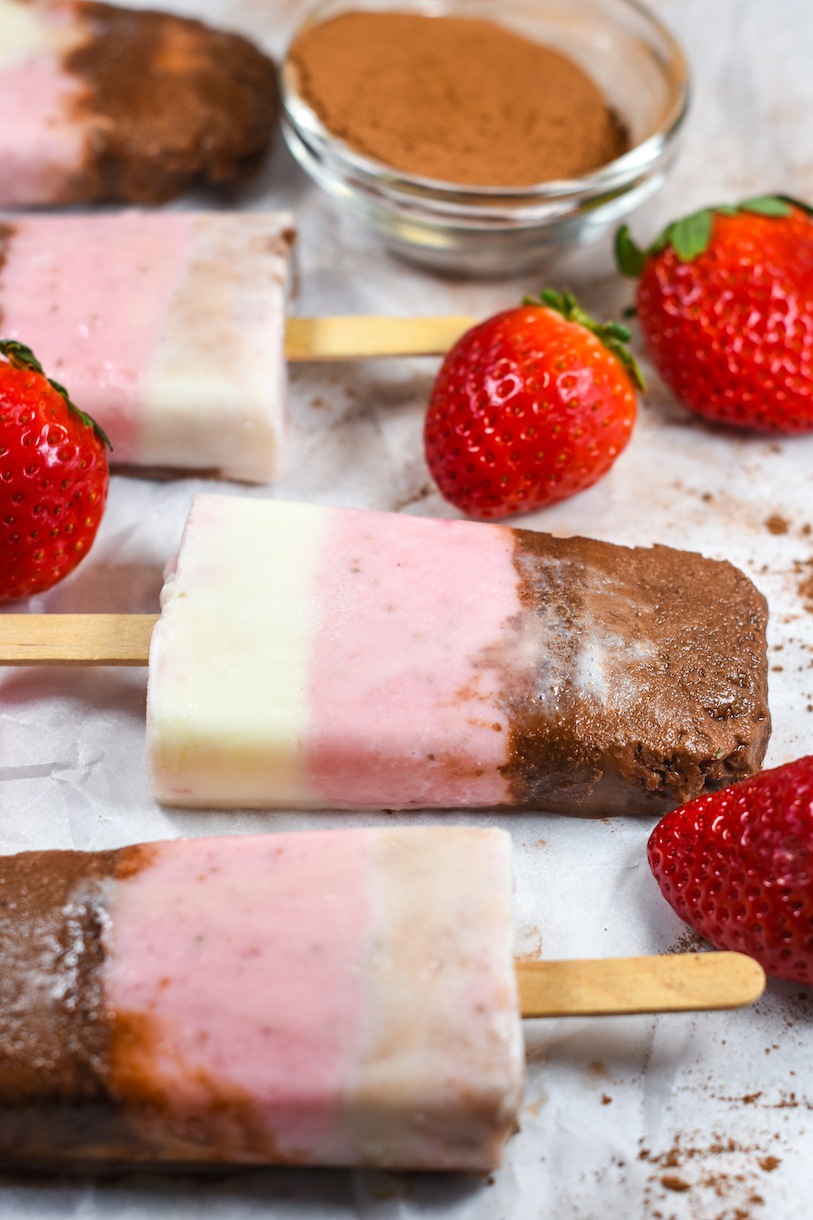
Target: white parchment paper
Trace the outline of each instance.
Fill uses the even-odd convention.
[[[807,1220],[813,1179],[813,991],[773,982],[751,1010],[739,1013],[527,1022],[528,1088],[521,1132],[510,1143],[505,1168],[486,1180],[355,1171],[276,1170],[171,1176],[146,1172],[103,1178],[0,1175],[0,1216],[94,1220],[253,1220],[258,1216],[383,1220],[594,1220],[761,1220]],[[813,750],[813,602],[804,587],[813,575],[813,437],[785,441],[726,432],[689,417],[646,368],[649,384],[632,442],[605,481],[574,500],[519,523],[561,534],[580,533],[631,545],[661,542],[732,560],[747,572],[769,599],[772,734],[768,766]],[[80,570],[51,593],[4,610],[154,612],[164,564],[176,548],[192,495],[204,489],[442,516],[456,515],[433,490],[422,459],[422,416],[437,361],[413,360],[296,368],[291,371],[292,452],[287,472],[274,487],[250,491],[188,478],[171,482],[116,475],[98,541]],[[261,832],[393,819],[335,814],[167,812],[148,796],[143,768],[144,670],[4,670],[0,676],[0,851],[45,847],[102,848],[181,835]],[[803,0],[656,0],[653,6],[681,37],[692,65],[696,91],[682,155],[663,191],[631,219],[638,239],[649,240],[664,222],[702,205],[777,190],[813,199],[813,7]],[[651,819],[591,821],[544,815],[494,817],[485,813],[456,819],[478,826],[498,820],[515,838],[518,951],[550,958],[686,951],[700,946],[661,899],[645,862]],[[291,207],[300,225],[294,310],[301,313],[491,313],[543,286],[539,274],[483,284],[437,279],[394,260],[309,183],[280,143],[260,181],[232,199],[187,198],[179,206]],[[299,0],[176,0],[171,8],[244,31],[273,53],[281,52],[303,7]],[[547,283],[572,286],[590,310],[615,317],[632,298],[632,287],[615,275],[608,241],[547,268]],[[416,813],[397,820],[431,822],[445,815]]]

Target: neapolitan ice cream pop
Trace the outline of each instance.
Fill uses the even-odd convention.
[[[285,433],[285,298],[288,250],[294,233],[288,215],[244,213],[129,212],[88,216],[10,217],[0,223],[0,327],[5,337],[32,344],[53,377],[70,388],[71,398],[97,421],[112,440],[114,463],[191,470],[210,470],[239,480],[265,482],[276,474]]]
[[[162,615],[152,634],[147,709],[147,754],[152,792],[161,803],[178,806],[385,809],[478,807],[604,814],[661,813],[699,793],[719,788],[758,769],[771,731],[766,694],[765,600],[734,566],[664,547],[627,548],[581,538],[562,538],[494,525],[220,496],[195,499],[174,570],[164,587]]]
[[[726,1009],[752,1003],[764,990],[765,974],[752,960],[730,953],[561,962],[513,960],[510,836],[496,829],[425,827],[341,830],[162,842],[105,851],[28,851],[0,859],[0,1164],[57,1166],[140,1162],[363,1165],[481,1172],[499,1164],[505,1141],[518,1124],[524,1065],[520,1017]]]
[[[32,346],[83,409],[94,416],[112,440],[114,464],[209,473],[260,484],[274,479],[284,461],[286,430],[285,360],[324,360],[443,352],[475,320],[469,317],[404,318],[392,317],[285,318],[288,252],[295,232],[288,214],[231,212],[206,213],[130,212],[90,216],[10,216],[0,220],[0,336]]]
[[[131,10],[85,0],[0,0],[0,207],[17,207],[102,199],[149,203],[165,200],[196,183],[230,183],[244,179],[257,169],[270,141],[277,109],[274,65],[244,37],[207,28],[199,22],[160,12]]]
[[[70,1160],[348,1164],[483,1171],[499,1163],[504,1142],[516,1127],[525,1063],[514,970],[510,838],[503,831],[450,828],[344,830],[162,842],[102,852],[45,851],[0,858],[0,1162],[52,1164]]]

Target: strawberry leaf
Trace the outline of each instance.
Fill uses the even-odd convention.
[[[646,252],[639,247],[633,240],[630,235],[628,226],[624,225],[617,232],[615,242],[615,253],[618,266],[622,274],[635,279],[641,274],[646,256]]]
[[[91,428],[106,447],[113,451],[113,447],[106,433],[91,416],[81,410],[72,402],[66,389],[59,383],[47,377],[40,363],[30,348],[23,344],[12,340],[0,340],[0,354],[4,355],[10,364],[17,369],[30,369],[46,379],[49,385],[63,397],[70,411],[76,415],[84,425]]]
[[[17,369],[28,368],[44,376],[44,370],[31,349],[17,341],[8,340],[4,341],[0,340],[0,353],[4,354],[11,365]]]
[[[634,356],[625,345],[630,340],[630,331],[625,325],[615,322],[599,323],[586,311],[579,306],[573,294],[566,290],[562,293],[549,289],[541,291],[538,298],[526,296],[523,300],[523,304],[539,306],[541,304],[558,312],[568,321],[577,323],[592,333],[619,361],[628,374],[641,390],[645,390],[646,386],[643,374]]]
[[[668,226],[664,234],[667,243],[672,245],[679,259],[684,262],[689,262],[706,249],[710,241],[713,221],[713,213],[711,209],[703,209]]]
[[[740,206],[740,210],[761,215],[781,217],[790,215],[792,210],[790,204],[780,197],[772,196],[765,196],[742,202]]]

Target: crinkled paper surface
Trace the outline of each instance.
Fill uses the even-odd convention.
[[[83,1220],[252,1220],[256,1217],[471,1220],[668,1220],[807,1220],[813,1179],[813,991],[775,982],[752,1010],[733,1013],[527,1022],[528,1087],[520,1134],[510,1142],[505,1167],[486,1181],[444,1176],[285,1169],[178,1176],[142,1172],[106,1179],[5,1175],[0,1178],[0,1215],[35,1220],[74,1216]],[[665,543],[732,560],[749,574],[770,601],[770,697],[775,727],[767,764],[776,765],[813,749],[813,491],[813,437],[785,440],[725,433],[688,416],[647,368],[650,384],[631,445],[606,479],[590,492],[521,524],[562,534],[581,533],[628,544]],[[181,835],[265,832],[345,823],[352,815],[166,812],[148,796],[143,767],[144,670],[5,670],[0,678],[0,850],[40,847],[100,848]],[[696,90],[682,154],[664,189],[631,220],[638,239],[649,240],[666,221],[703,205],[779,190],[813,199],[813,8],[804,0],[656,0],[654,7],[685,42]],[[292,452],[287,472],[274,488],[231,492],[443,516],[455,515],[432,489],[422,460],[421,417],[437,362],[416,360],[296,368],[291,371]],[[541,815],[500,817],[515,840],[518,951],[551,958],[685,951],[699,946],[662,900],[644,862],[650,819],[583,820]],[[542,285],[539,274],[479,284],[437,279],[390,258],[307,181],[279,142],[263,179],[225,206],[292,208],[300,225],[294,310],[303,313],[492,313]],[[193,494],[224,487],[199,480],[157,481],[117,474],[98,542],[80,570],[54,591],[8,611],[155,611],[165,562],[174,553]],[[297,0],[178,0],[177,10],[240,29],[277,54],[303,7]],[[547,270],[552,285],[570,284],[590,311],[615,315],[632,300],[632,287],[614,273],[608,240]],[[458,819],[479,826],[495,821],[485,812]],[[432,822],[444,815],[414,813],[401,820]]]

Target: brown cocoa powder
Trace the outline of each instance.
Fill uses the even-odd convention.
[[[582,175],[619,156],[629,147],[626,132],[596,84],[568,58],[486,19],[354,11],[303,31],[289,51],[289,62],[297,76],[299,90],[329,130],[359,152],[400,171],[453,183],[484,186],[519,186]]]

